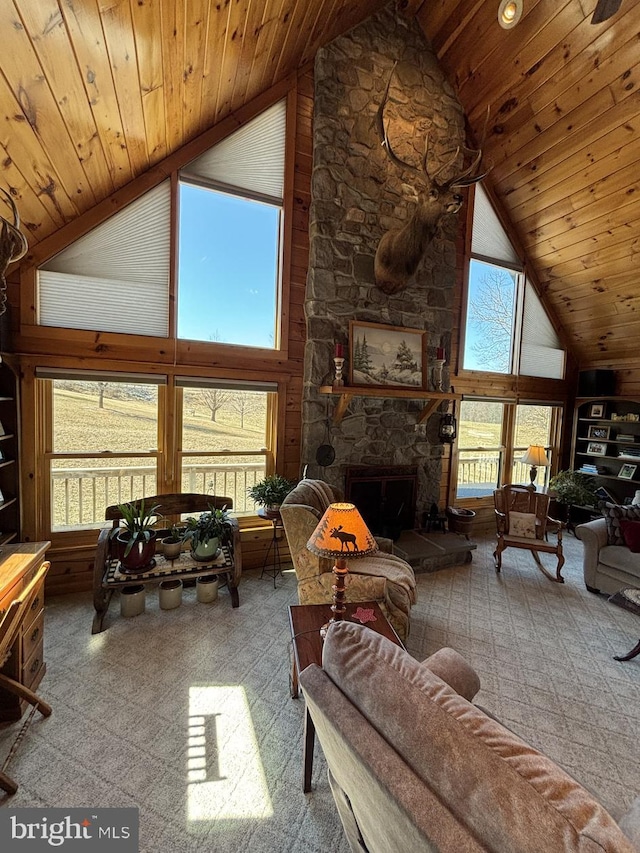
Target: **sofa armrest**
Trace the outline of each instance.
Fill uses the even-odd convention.
[[[606,521],[603,517],[575,527],[575,534],[582,541],[584,546],[583,555],[583,568],[585,585],[597,590],[597,577],[600,549],[607,545],[608,538]]]
[[[471,702],[481,686],[479,677],[475,671],[457,651],[446,647],[441,649],[422,662],[423,665],[446,683],[461,696]]]

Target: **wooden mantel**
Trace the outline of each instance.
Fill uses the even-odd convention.
[[[450,392],[428,391],[417,389],[396,389],[377,386],[367,387],[346,387],[335,388],[331,386],[322,386],[318,389],[320,394],[340,397],[335,407],[332,420],[335,425],[340,424],[352,397],[369,397],[423,400],[427,401],[418,419],[418,423],[424,423],[442,400],[461,400],[463,395]]]

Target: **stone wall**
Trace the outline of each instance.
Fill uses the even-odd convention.
[[[329,435],[337,455],[334,464],[324,469],[316,464],[316,449],[327,440],[327,427],[336,399],[317,395],[318,386],[331,382],[335,342],[343,343],[347,356],[350,319],[427,331],[427,365],[440,345],[450,353],[457,217],[447,217],[406,289],[389,297],[376,287],[372,268],[378,241],[385,231],[403,226],[414,211],[417,197],[427,189],[425,173],[397,167],[390,161],[380,143],[375,126],[376,113],[396,60],[385,118],[393,148],[402,159],[420,165],[429,132],[429,171],[433,173],[464,140],[464,115],[418,25],[386,9],[318,52],[315,65],[314,148],[310,226],[310,259],[305,308],[307,323],[303,409],[302,463],[310,477],[319,477],[343,489],[346,465],[418,465],[417,519],[439,496],[442,448],[438,441],[439,413],[432,415],[424,428],[416,425],[424,404],[417,400],[354,397],[340,426],[331,427]],[[448,390],[448,372],[445,366],[443,387]],[[430,369],[427,388],[434,388]]]

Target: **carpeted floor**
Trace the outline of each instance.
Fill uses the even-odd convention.
[[[318,749],[314,770],[314,792],[304,796],[301,783],[302,702],[288,697],[289,639],[287,604],[296,602],[295,575],[287,571],[274,591],[272,580],[248,571],[240,587],[240,608],[233,611],[224,588],[215,604],[197,604],[194,590],[185,590],[183,606],[173,611],[159,611],[156,592],[148,592],[146,613],[133,619],[120,618],[117,600],[112,603],[105,633],[91,637],[92,604],[89,594],[50,599],[46,613],[45,642],[48,671],[39,691],[55,708],[51,719],[35,721],[10,769],[21,785],[16,796],[0,800],[7,806],[139,806],[141,849],[145,853],[245,850],[250,853],[347,851]],[[409,651],[420,660],[445,644],[458,649],[480,673],[483,685],[478,700],[519,734],[553,758],[596,795],[617,818],[640,791],[638,744],[640,732],[640,657],[628,663],[615,663],[611,655],[629,650],[640,637],[639,617],[585,591],[581,571],[581,543],[567,535],[565,585],[553,584],[539,572],[528,554],[507,550],[501,576],[496,576],[491,559],[493,539],[479,540],[472,563],[418,577],[418,605],[413,609]],[[11,729],[0,732],[0,756],[6,754]]]

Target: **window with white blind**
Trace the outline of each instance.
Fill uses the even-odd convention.
[[[464,369],[507,374],[518,374],[559,379],[564,377],[565,353],[558,336],[532,284],[525,279],[522,263],[492,206],[489,197],[479,184],[475,186],[471,249],[469,267],[463,362]]]
[[[180,172],[177,325],[177,338],[202,341],[216,341],[246,346],[273,349],[279,345],[278,316],[285,151],[286,101],[276,104],[191,163]]]
[[[166,180],[79,239],[42,266],[38,272],[38,324],[47,326],[166,337],[168,333],[171,199],[170,181]]]

